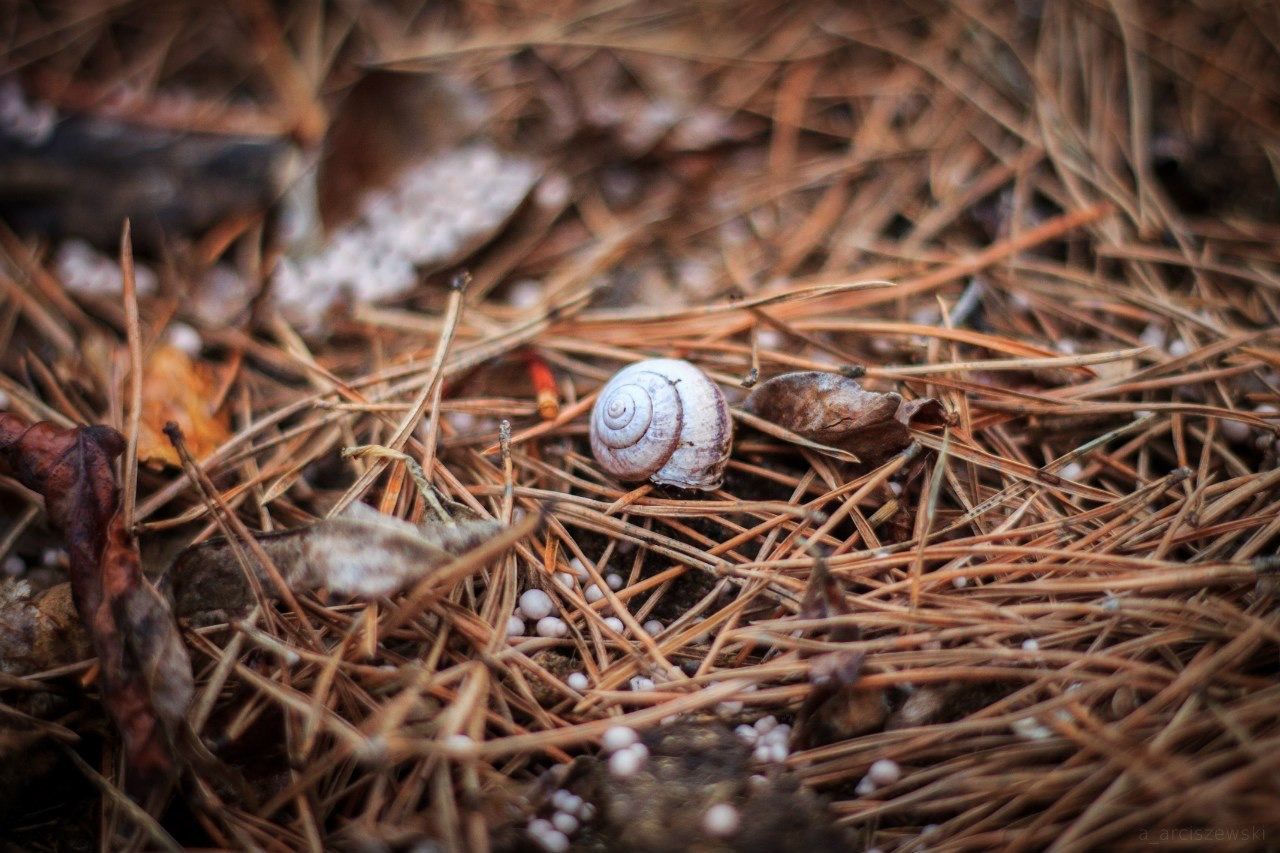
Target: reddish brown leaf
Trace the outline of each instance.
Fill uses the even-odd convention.
[[[70,580],[77,611],[88,630],[100,664],[102,700],[121,732],[134,781],[147,785],[161,780],[174,770],[173,743],[193,691],[190,663],[167,604],[141,573],[137,545],[123,525],[112,461],[126,448],[122,435],[107,426],[91,426],[66,429],[46,421],[30,425],[12,414],[0,414],[0,457],[20,482],[43,495],[50,523],[61,532],[70,555]]]

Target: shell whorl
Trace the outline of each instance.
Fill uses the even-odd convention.
[[[726,402],[718,386],[690,362],[674,359],[655,359],[634,364],[618,372],[602,390],[591,415],[590,434],[593,454],[604,470],[624,481],[649,479],[656,483],[706,490],[719,487],[731,444],[732,426]]]

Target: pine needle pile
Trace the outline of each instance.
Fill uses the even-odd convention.
[[[110,669],[87,645],[25,652],[43,620],[76,617],[45,594],[30,627],[0,632],[0,759],[13,803],[0,824],[25,849],[207,847],[274,850],[554,849],[530,827],[557,792],[608,760],[605,732],[622,725],[649,737],[695,725],[762,742],[768,716],[793,728],[779,751],[750,752],[746,775],[811,791],[845,844],[868,849],[1107,849],[1160,843],[1257,847],[1280,839],[1280,340],[1280,16],[1269,2],[819,2],[327,4],[6,3],[1,9],[8,133],[44,134],[34,103],[144,133],[198,135],[279,161],[318,156],[321,227],[308,251],[335,284],[330,303],[307,305],[307,277],[280,278],[300,249],[286,237],[301,177],[245,184],[272,197],[125,230],[105,192],[90,227],[27,216],[44,198],[17,185],[0,156],[0,408],[27,421],[114,426],[127,441],[119,466],[121,516],[141,547],[141,572],[172,600],[190,544],[221,541],[228,567],[258,566],[246,608],[173,605],[194,678],[166,784],[138,796],[109,700]],[[646,358],[687,358],[720,385],[734,414],[735,442],[722,486],[703,494],[610,478],[592,456],[586,425],[599,390],[618,369]],[[801,369],[854,377],[868,390],[939,402],[946,417],[911,430],[908,449],[862,460],[771,428],[741,407],[753,384]],[[386,593],[276,573],[272,536],[323,531],[314,554],[362,551],[353,529],[413,538],[419,524],[466,525],[476,541],[422,538],[441,566]],[[59,521],[21,469],[0,474],[0,555],[10,573],[0,603],[54,589],[65,580]],[[438,242],[361,292],[374,273],[336,249],[343,220],[394,221],[394,205],[432,205],[412,222]],[[430,155],[455,168],[507,172],[511,210],[476,210],[502,193],[469,192],[471,177],[360,209],[355,186],[395,187],[390,161]],[[756,849],[724,810],[666,848]],[[605,814],[561,835],[578,849],[662,849],[615,833]],[[544,592],[563,633],[537,631],[516,609],[527,590]],[[112,261],[84,288],[89,263],[64,250],[82,237]],[[214,197],[200,183],[174,188],[178,207]],[[357,120],[341,112],[371,80],[378,87]],[[397,125],[393,146],[361,135],[383,119]],[[426,81],[432,89],[407,103],[398,90]]]

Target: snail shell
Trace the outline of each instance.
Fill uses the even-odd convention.
[[[602,391],[593,408],[590,423],[590,441],[594,457],[604,470],[623,481],[649,480],[655,483],[689,489],[712,490],[720,486],[732,439],[732,426],[728,406],[719,387],[692,363],[675,359],[652,359],[629,366],[615,374]]]

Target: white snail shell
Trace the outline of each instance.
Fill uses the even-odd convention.
[[[594,457],[605,471],[623,481],[649,480],[655,483],[689,489],[712,490],[720,486],[732,442],[732,425],[727,404],[718,386],[693,364],[679,359],[654,359],[633,364],[616,373],[602,390],[591,413],[590,440]]]

